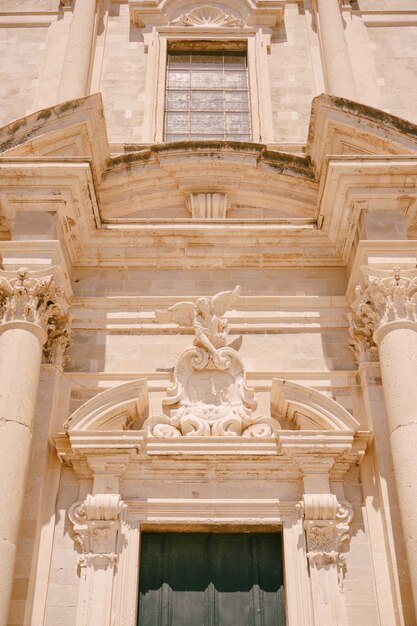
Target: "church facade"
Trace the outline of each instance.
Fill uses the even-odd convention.
[[[410,0],[0,0],[1,91],[0,98],[0,626],[416,626],[417,615],[417,6]]]

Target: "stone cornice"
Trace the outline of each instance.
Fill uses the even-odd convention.
[[[338,98],[319,96],[313,104],[307,157],[270,150],[266,145],[244,142],[181,142],[168,145],[126,146],[124,154],[110,159],[100,96],[94,95],[41,111],[0,129],[1,181],[0,203],[4,214],[4,228],[10,233],[16,210],[43,210],[46,203],[57,212],[65,251],[72,264],[96,266],[98,258],[104,267],[118,265],[116,250],[123,249],[125,263],[138,267],[165,267],[235,267],[240,264],[250,267],[287,266],[296,262],[303,266],[341,266],[348,262],[362,211],[390,208],[402,211],[406,225],[412,232],[417,216],[416,177],[417,129],[415,125],[377,110]],[[187,201],[191,194],[227,194],[228,210],[226,218],[198,220],[190,216]],[[240,206],[256,213],[256,219],[239,219]],[[44,155],[59,154],[65,137],[66,156],[51,158]],[[156,219],[159,208],[162,216],[172,209],[172,218]],[[292,248],[295,235],[299,252],[295,261]],[[206,250],[216,248],[212,259]],[[199,253],[199,246],[204,247],[204,256]]]
[[[59,457],[64,464],[71,466],[80,478],[90,479],[93,474],[88,462],[89,455],[106,455],[110,465],[112,455],[128,454],[131,460],[125,477],[135,474],[136,462],[149,463],[175,458],[178,462],[182,459],[186,465],[196,461],[210,457],[218,458],[224,467],[229,463],[231,467],[243,462],[247,468],[256,468],[262,458],[274,465],[274,458],[285,477],[290,480],[300,480],[300,458],[305,465],[310,455],[318,472],[329,473],[328,461],[330,457],[334,460],[330,472],[330,480],[340,480],[352,464],[359,462],[363,456],[370,434],[359,430],[357,434],[326,431],[296,431],[286,430],[278,431],[274,437],[256,440],[232,437],[186,437],[171,439],[148,438],[143,431],[125,430],[123,431],[76,431],[54,436],[53,440]],[[323,457],[323,465],[319,462]]]

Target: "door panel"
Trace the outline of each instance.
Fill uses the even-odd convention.
[[[229,534],[205,533],[143,533],[141,543],[140,592],[138,626],[285,626],[282,560],[280,535],[276,533]]]

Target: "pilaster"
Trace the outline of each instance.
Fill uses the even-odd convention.
[[[123,548],[122,527],[127,521],[127,507],[121,498],[119,482],[129,463],[129,455],[113,455],[109,457],[89,455],[88,463],[93,472],[93,493],[87,495],[84,501],[74,503],[67,514],[73,525],[73,537],[80,549],[78,564],[82,571],[76,626],[110,626],[112,618],[112,602],[115,572],[120,554]]]
[[[329,473],[334,464],[334,459],[330,457],[316,457],[312,455],[303,457],[297,459],[303,474],[304,488],[305,492],[299,506],[303,515],[307,546],[307,556],[310,575],[314,622],[315,626],[347,626],[347,616],[343,592],[343,571],[345,567],[344,547],[349,541],[349,526],[353,518],[353,511],[349,503],[345,500],[339,501],[336,495],[330,493]]]

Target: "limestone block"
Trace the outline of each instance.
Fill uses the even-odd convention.
[[[380,96],[384,109],[411,121],[417,122],[417,60],[416,55],[417,25],[405,25],[369,27],[367,30],[374,63],[377,81],[380,87]],[[401,6],[402,11],[407,8],[407,2]]]
[[[0,68],[0,80],[2,87],[0,98],[0,126],[25,115],[33,110],[42,63],[44,57],[48,31],[47,28],[28,24],[29,28],[18,26],[9,28],[5,25],[0,25],[0,55],[2,60]],[[16,3],[9,2],[9,6]]]

